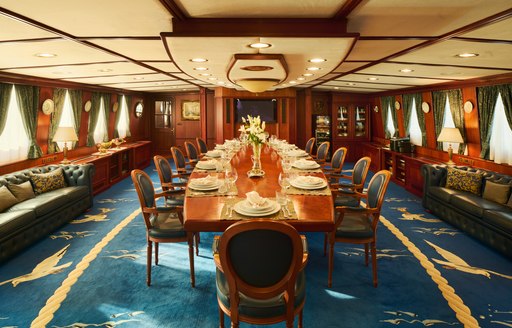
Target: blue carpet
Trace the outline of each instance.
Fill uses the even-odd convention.
[[[145,230],[133,184],[129,178],[95,197],[94,208],[0,267],[0,327],[28,327],[32,326],[63,327],[218,327],[218,314],[215,290],[215,272],[210,248],[214,233],[201,233],[200,256],[195,258],[196,288],[190,287],[187,243],[160,244],[160,266],[153,266],[152,286],[148,288],[145,283],[146,267]],[[307,269],[307,295],[304,313],[304,327],[391,327],[397,325],[414,327],[435,326],[455,326],[512,327],[512,262],[428,213],[421,207],[421,200],[391,182],[382,213],[383,219],[378,229],[378,262],[379,288],[373,288],[371,267],[364,266],[364,250],[358,245],[335,245],[333,288],[327,288],[327,257],[323,257],[323,234],[307,233],[310,253]],[[158,178],[153,166],[146,169],[157,187]]]

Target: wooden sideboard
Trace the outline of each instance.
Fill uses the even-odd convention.
[[[109,187],[130,175],[131,170],[138,168],[142,169],[150,165],[151,159],[151,141],[140,141],[121,145],[120,149],[111,149],[105,154],[100,155],[97,153],[84,157],[72,160],[72,164],[78,164],[91,163],[95,165],[95,173],[93,177],[93,194],[96,194],[109,188]]]

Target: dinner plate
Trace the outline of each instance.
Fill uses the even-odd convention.
[[[301,189],[312,190],[325,188],[327,186],[327,182],[325,180],[321,179],[321,182],[313,184],[307,184],[301,183],[300,179],[298,182],[295,178],[294,180],[290,181],[290,184],[294,187]]]
[[[281,208],[281,205],[273,201],[272,200],[273,207],[267,211],[263,212],[252,212],[245,210],[242,204],[245,201],[240,201],[233,206],[233,209],[238,213],[245,216],[257,217],[271,215],[278,212]]]
[[[208,151],[205,155],[209,157],[216,158],[221,157],[221,152],[219,151]]]
[[[220,183],[217,183],[213,185],[194,185],[193,183],[189,183],[188,187],[191,189],[201,191],[210,191],[218,189],[220,187]]]
[[[200,169],[211,170],[212,170],[216,169],[216,165],[215,163],[211,163],[207,161],[199,161],[198,163],[197,161],[196,167]]]
[[[264,205],[259,207],[254,207],[250,204],[248,200],[247,199],[240,202],[240,208],[246,212],[256,213],[267,212],[271,210],[275,207],[276,202],[267,199]]]
[[[293,150],[285,153],[286,156],[299,157],[304,157],[308,156],[308,153],[302,150]]]
[[[293,167],[301,169],[315,169],[319,167],[321,166],[317,163],[313,161],[305,161],[303,162],[297,161],[292,164]]]

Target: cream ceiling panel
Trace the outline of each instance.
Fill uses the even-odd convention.
[[[122,60],[122,58],[99,51],[87,46],[81,45],[75,42],[64,40],[57,40],[53,41],[49,41],[25,43],[0,43],[0,69],[11,67],[29,67],[38,66],[59,65],[98,62],[105,62]],[[41,58],[34,55],[38,53],[47,53],[56,54],[56,57],[48,58]],[[31,74],[29,71],[27,74]]]
[[[314,88],[315,90],[330,91],[342,92],[359,93],[375,93],[385,91],[385,89],[362,88],[338,87],[337,89],[331,86],[321,85],[319,86],[315,86]]]
[[[461,37],[486,39],[503,40],[512,41],[512,18],[501,21],[497,23],[490,25],[484,27],[466,34],[460,35]]]
[[[176,88],[167,86],[149,87],[130,87],[126,89],[137,91],[158,92],[173,92],[192,91],[196,91],[200,88],[194,86],[188,85],[184,85]]]
[[[286,17],[299,18],[303,17],[330,18],[339,10],[346,1],[334,0],[278,0],[241,1],[223,0],[208,1],[200,0],[176,0],[176,2],[185,13],[194,18],[208,18],[221,17],[225,18],[234,17],[252,17],[263,18]]]
[[[163,74],[135,74],[133,75],[118,75],[100,76],[80,78],[67,78],[63,77],[64,79],[75,82],[93,84],[101,84],[120,83],[139,82],[143,83],[145,82],[168,81],[173,78]],[[179,83],[185,83],[180,80],[174,80]]]
[[[179,73],[181,72],[173,62],[169,61],[166,61],[162,62],[144,62],[145,64],[153,67],[159,70],[170,73]]]
[[[163,86],[172,87],[179,88],[177,87],[190,86],[195,86],[191,84],[183,82],[183,81],[176,80],[174,81],[166,81],[140,82],[136,82],[118,83],[114,83],[102,84],[104,85],[108,85],[109,87],[120,88],[130,87],[133,88],[154,87],[158,87],[159,88]]]
[[[376,40],[378,41],[370,40],[358,40],[355,46],[348,56],[347,61],[356,60],[372,61],[381,59],[393,54],[411,47],[426,41],[422,40]]]
[[[360,32],[362,36],[434,36],[443,34],[485,18],[497,13],[510,9],[511,1],[509,0],[408,0],[369,0],[363,2],[349,17],[348,32]]]
[[[363,66],[371,62],[343,62],[341,65],[334,70],[335,73],[339,73],[348,72]]]
[[[414,63],[429,63],[449,65],[457,65],[478,67],[499,68],[512,68],[511,51],[511,47],[509,44],[491,43],[484,43],[461,41],[454,41],[452,40],[438,43],[426,48],[421,49],[393,59],[395,61],[402,61]],[[467,52],[480,54],[478,57],[466,58],[459,58],[454,55]]]
[[[442,80],[438,79],[434,80],[433,79],[417,78],[414,77],[410,78],[394,76],[381,76],[377,75],[355,74],[350,74],[336,80],[338,81],[353,82],[357,82],[372,83],[377,85],[382,84],[391,84],[402,85],[402,87],[427,85],[445,82],[450,82],[450,80]],[[377,78],[377,80],[368,80],[371,78]]]
[[[0,16],[0,41],[15,40],[27,39],[46,38],[59,37],[54,34],[26,24],[4,16]]]
[[[92,39],[88,41],[128,57],[139,61],[150,60],[169,60],[169,57],[163,45],[161,40],[147,40],[125,39]]]
[[[171,16],[158,0],[107,0],[68,1],[58,0],[30,1],[10,0],[2,0],[2,7],[6,8],[60,30],[65,31],[75,36],[158,36],[160,32],[167,32],[172,31],[171,22]]]

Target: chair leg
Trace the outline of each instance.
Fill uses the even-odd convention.
[[[328,233],[325,233],[324,238],[324,256],[326,256],[327,245]]]
[[[155,242],[155,265],[158,265],[159,258],[158,254],[159,256],[159,243],[157,242]]]
[[[302,328],[303,326],[303,309],[301,309],[300,313],[299,311],[298,322],[298,328]]]
[[[200,238],[200,234],[199,232],[194,234],[195,238],[196,255],[197,257],[199,254],[199,250]]]
[[[148,239],[147,252],[147,286],[150,286],[151,284],[151,274],[152,256],[152,241],[149,241]]]
[[[191,286],[194,287],[195,287],[195,281],[194,262],[194,255],[193,238],[194,240],[193,233],[188,232],[190,233],[187,233],[188,238],[189,254],[190,270]]]
[[[368,266],[369,262],[369,251],[368,244],[364,244],[365,246],[365,265]]]
[[[220,328],[224,328],[224,313],[220,307],[221,306],[218,306],[219,314],[219,326]]]
[[[374,241],[373,243],[371,243],[372,262],[373,277],[373,281],[374,287],[376,287],[378,286],[377,269],[377,262],[376,245]]]
[[[330,241],[329,244],[329,250],[328,269],[328,286],[329,288],[332,286],[332,282],[333,264],[334,244],[335,243]]]

